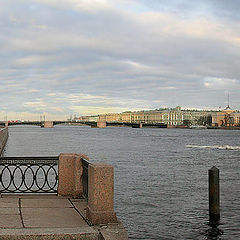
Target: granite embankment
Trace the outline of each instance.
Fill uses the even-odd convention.
[[[0,128],[0,155],[1,155],[3,151],[7,141],[8,137],[8,128],[6,127],[4,128]]]

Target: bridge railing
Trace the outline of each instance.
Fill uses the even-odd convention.
[[[0,193],[15,193],[19,194],[24,193],[57,193],[58,179],[58,161],[59,157],[0,157]]]

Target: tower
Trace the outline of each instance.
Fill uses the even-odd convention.
[[[228,92],[228,104],[226,108],[226,110],[232,109],[230,107],[230,94]]]

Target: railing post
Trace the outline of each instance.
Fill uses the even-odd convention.
[[[95,225],[98,224],[104,224],[117,222],[116,215],[114,211],[114,173],[112,165],[102,164],[89,164],[88,169],[88,200],[87,213],[87,217],[91,223]]]
[[[82,167],[83,171],[82,176],[81,180],[82,178],[83,193],[84,194],[82,194],[84,198],[88,199],[88,169],[89,163],[86,159],[82,158]]]
[[[213,223],[217,223],[220,219],[220,205],[219,188],[220,190],[219,183],[219,169],[218,169],[214,166],[208,171],[209,179],[209,216],[210,224]]]
[[[82,169],[82,157],[87,158],[87,156],[79,154],[69,153],[61,153],[59,156],[59,179],[58,190],[58,194],[62,196],[67,196],[75,198],[81,197],[83,192],[83,187],[81,179],[83,170]]]

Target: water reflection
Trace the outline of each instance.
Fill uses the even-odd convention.
[[[220,222],[221,221],[210,221],[208,224],[210,228],[207,230],[206,235],[206,239],[209,240],[219,240],[223,239],[220,237],[222,236],[224,232],[219,228]]]

